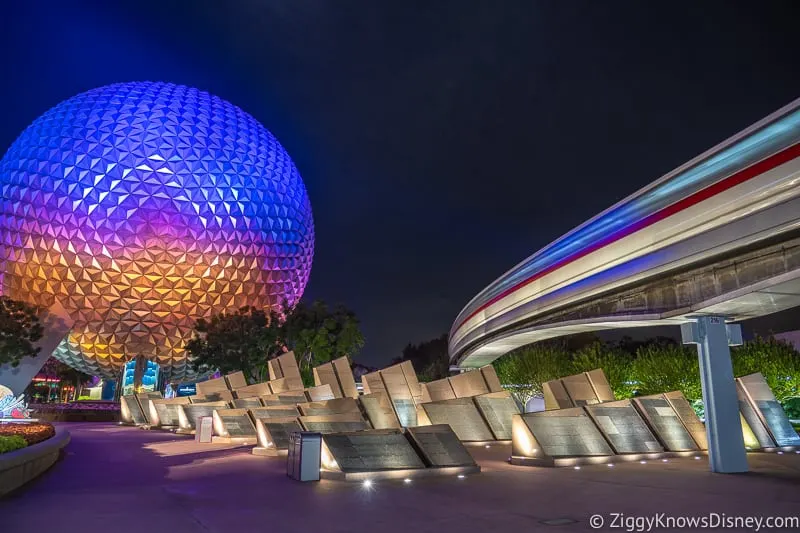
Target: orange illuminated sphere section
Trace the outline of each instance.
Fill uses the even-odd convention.
[[[55,351],[56,358],[91,374],[110,376],[120,369],[122,361],[141,354],[169,369],[173,378],[192,377],[184,349],[198,318],[246,306],[265,308],[298,301],[308,281],[313,256],[314,230],[309,198],[297,169],[276,138],[252,117],[226,101],[190,87],[150,82],[118,84],[89,91],[59,104],[29,126],[0,161],[0,184],[3,193],[0,217],[0,270],[5,295],[49,308],[58,301],[74,320],[73,330]]]

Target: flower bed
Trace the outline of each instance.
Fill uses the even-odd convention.
[[[55,430],[54,426],[48,423],[2,423],[0,426],[0,436],[5,437],[18,436],[24,439],[27,445],[35,444],[46,440],[55,435]]]
[[[0,454],[17,450],[26,447],[27,443],[24,438],[18,435],[2,436],[0,434]]]
[[[41,420],[67,422],[102,422],[107,421],[111,422],[119,420],[120,403],[108,401],[79,401],[61,404],[30,404],[29,407],[33,417]]]

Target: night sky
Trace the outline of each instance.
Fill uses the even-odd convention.
[[[22,130],[46,109],[80,92],[117,81],[156,80],[196,86],[237,104],[272,131],[292,156],[309,190],[316,224],[316,254],[307,296],[346,304],[359,315],[368,344],[357,360],[378,366],[397,356],[407,343],[427,340],[448,331],[457,313],[479,290],[525,257],[618,200],[796,98],[800,95],[800,46],[796,2],[667,2],[527,1],[250,0],[169,2],[164,0],[82,2],[25,0],[0,4],[0,48],[2,52],[0,151],[4,152]]]

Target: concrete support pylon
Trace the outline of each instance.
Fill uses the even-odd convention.
[[[742,344],[741,326],[726,324],[724,317],[712,316],[698,316],[681,326],[682,339],[685,344],[697,344],[698,350],[703,398],[705,408],[706,428],[709,450],[709,460],[711,471],[719,473],[739,473],[748,471],[748,465],[741,425],[736,388],[734,379],[729,346]]]

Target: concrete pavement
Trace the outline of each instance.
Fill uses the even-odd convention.
[[[618,464],[613,468],[586,465],[579,470],[520,467],[505,464],[510,447],[471,448],[484,471],[461,480],[454,477],[416,480],[409,484],[393,481],[376,482],[369,490],[358,484],[339,482],[300,483],[285,477],[285,459],[252,456],[247,448],[195,444],[193,440],[171,434],[105,424],[65,424],[73,434],[66,456],[41,478],[0,501],[0,529],[2,533],[111,531],[121,533],[148,531],[232,533],[269,532],[343,532],[362,531],[372,533],[590,531],[589,516],[603,514],[607,527],[615,512],[631,517],[657,514],[699,516],[712,512],[732,516],[800,516],[800,454],[749,454],[751,473],[738,475],[710,474],[706,460],[674,459],[664,462]],[[606,527],[602,531],[625,531]]]

